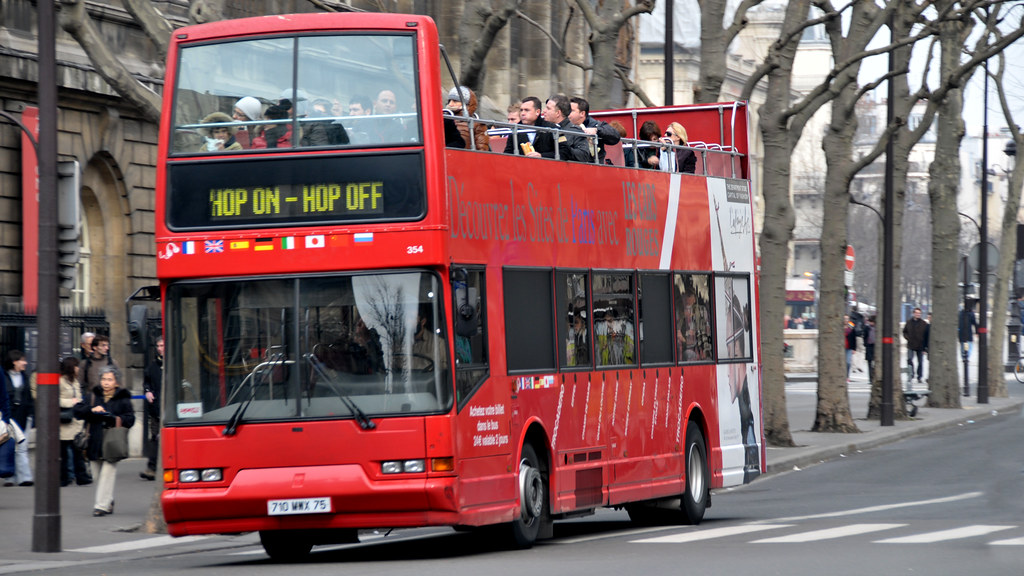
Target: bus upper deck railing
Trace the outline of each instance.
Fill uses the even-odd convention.
[[[621,138],[618,144],[604,146],[608,165],[627,166],[626,155],[646,148],[657,147],[660,151],[693,152],[697,160],[694,172],[697,176],[736,177],[743,172],[740,164],[743,154],[730,145],[699,141],[692,141],[686,146],[627,138]],[[598,136],[584,133],[575,127],[568,129],[553,127],[525,125],[456,114],[444,116],[446,120],[468,123],[470,135],[474,133],[478,124],[487,127],[486,131],[491,140],[490,152],[503,153],[508,138],[518,139],[522,136],[543,132],[552,133],[556,142],[561,134],[588,139],[592,150],[599,149]],[[411,120],[418,116],[413,113],[397,113],[393,114],[375,114],[367,116],[330,116],[294,118],[287,121],[301,127],[317,123],[336,123],[344,126],[347,121],[355,125],[366,120]],[[255,120],[177,125],[176,130],[190,132],[219,127],[248,128],[287,123],[280,120]],[[476,138],[468,138],[468,150],[477,150]],[[386,145],[418,144],[418,142],[396,142],[381,142]],[[554,146],[555,160],[561,160],[560,146]],[[293,146],[300,147],[301,132],[299,137],[293,137]],[[601,159],[595,154],[592,163],[601,165]],[[178,152],[195,153],[194,147]],[[643,169],[648,169],[635,162],[632,167]],[[242,151],[219,151],[225,154],[237,153]],[[639,111],[634,111],[634,119]],[[353,142],[352,145],[365,144]]]

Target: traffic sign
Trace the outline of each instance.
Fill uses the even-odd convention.
[[[990,242],[986,242],[987,250],[987,273],[990,274],[994,273],[997,267],[999,258],[999,252],[995,245]],[[972,247],[968,256],[968,264],[973,271],[978,272],[980,268],[981,252],[981,244],[976,242]]]
[[[855,258],[855,253],[854,249],[852,245],[848,245],[846,248],[846,252],[845,261],[846,270],[851,272],[854,270]]]

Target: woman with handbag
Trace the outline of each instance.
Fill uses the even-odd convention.
[[[120,387],[120,375],[116,367],[106,366],[100,370],[100,385],[92,389],[84,402],[75,407],[75,417],[84,420],[89,433],[87,456],[92,463],[92,473],[97,485],[93,516],[103,516],[114,513],[114,489],[116,477],[116,463],[125,458],[128,450],[127,430],[134,424],[135,418],[130,392]]]
[[[60,472],[61,486],[68,486],[73,480],[79,485],[87,485],[92,482],[87,469],[87,464],[82,450],[75,449],[74,438],[78,433],[83,431],[83,422],[74,418],[73,413],[74,407],[83,401],[81,390],[78,380],[80,361],[75,356],[69,356],[62,359],[60,366],[59,393],[60,421],[59,437],[60,441]]]

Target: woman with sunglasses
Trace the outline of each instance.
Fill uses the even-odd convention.
[[[695,173],[696,157],[693,151],[688,149],[674,148],[669,148],[670,154],[664,154],[671,159],[674,160],[674,164],[670,164],[673,168],[662,168],[668,171],[672,171],[684,173]],[[687,134],[685,128],[680,124],[676,122],[671,122],[664,134],[663,143],[670,144],[676,146],[688,146]]]

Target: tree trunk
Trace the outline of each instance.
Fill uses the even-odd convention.
[[[960,175],[959,149],[964,132],[962,91],[959,87],[949,90],[939,104],[935,155],[929,169],[929,195],[931,203],[932,229],[932,308],[938,313],[933,316],[928,339],[928,380],[930,392],[929,407],[956,408],[961,406],[957,364],[959,356],[956,334],[956,316],[952,313],[958,309],[959,295],[957,269],[959,259],[958,244],[960,225],[956,199]],[[954,21],[939,24],[941,53],[940,62],[940,78],[950,78],[958,67],[960,54],[963,46],[963,24]],[[940,11],[953,0],[944,0],[936,5]]]
[[[759,123],[764,149],[763,173],[764,223],[759,241],[761,266],[760,281],[760,313],[762,318],[770,320],[761,323],[763,404],[765,433],[769,444],[777,446],[793,446],[790,430],[785,395],[785,379],[782,354],[772,353],[783,349],[784,339],[781,319],[785,313],[785,283],[790,241],[795,224],[794,212],[790,196],[790,160],[793,149],[799,138],[802,125],[792,131],[786,105],[791,102],[791,75],[799,36],[786,42],[774,45],[769,56],[774,67],[768,74],[767,102],[777,103],[761,107]],[[782,34],[797,28],[807,17],[810,0],[793,0],[787,5]]]
[[[845,269],[845,255],[848,241],[849,190],[854,168],[853,142],[857,127],[856,105],[859,98],[857,76],[861,65],[855,64],[838,73],[832,83],[832,91],[838,93],[832,104],[831,121],[823,141],[827,168],[823,204],[819,309],[818,402],[812,431],[848,433],[859,432],[850,410],[847,384],[849,371],[846,361],[846,324],[843,319],[846,310]],[[826,24],[835,60],[844,61],[863,50],[878,28],[875,17],[878,10],[873,4],[861,3],[854,8],[848,35],[844,38],[841,18],[837,16]]]

